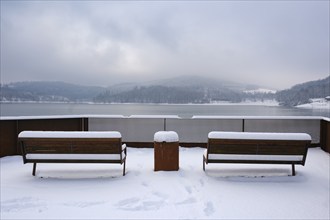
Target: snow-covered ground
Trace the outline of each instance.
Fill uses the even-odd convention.
[[[263,88],[257,88],[259,89],[251,90],[245,90],[244,93],[256,94],[261,93],[261,94],[264,93],[269,93],[274,94],[278,91],[276,90],[269,89]]]
[[[122,176],[122,166],[117,164],[38,164],[36,177],[31,176],[32,164],[23,164],[21,156],[14,156],[1,158],[1,214],[0,219],[168,219],[330,219],[330,156],[319,148],[309,149],[305,166],[296,166],[296,176],[290,176],[292,168],[288,165],[213,164],[206,165],[206,173],[202,168],[202,156],[204,149],[200,148],[180,148],[180,171],[153,171],[154,164],[153,149],[138,149],[128,147],[126,176]]]
[[[279,106],[279,102],[275,101],[277,100],[272,100],[266,99],[268,100],[261,100],[257,101],[253,100],[246,100],[241,102],[235,103],[224,101],[214,101],[208,104],[202,104],[205,105],[247,105],[264,106]]]
[[[311,103],[308,103],[296,106],[296,107],[300,108],[313,109],[320,109],[329,110],[330,112],[330,101],[325,100],[327,99],[321,98],[317,98],[319,99],[311,99]]]

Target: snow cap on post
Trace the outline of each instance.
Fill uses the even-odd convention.
[[[179,140],[178,134],[176,132],[172,131],[159,131],[154,134],[154,141],[157,142],[178,142]]]

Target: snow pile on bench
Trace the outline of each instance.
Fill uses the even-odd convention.
[[[122,137],[120,132],[114,131],[22,131],[19,135],[18,137],[21,138],[120,138]]]
[[[309,134],[303,133],[276,133],[256,132],[219,132],[213,131],[208,134],[208,138],[211,139],[231,139],[256,140],[311,140],[311,136]]]
[[[126,157],[126,155],[123,151],[121,157],[120,158],[120,154],[27,154],[26,157],[27,159],[44,160],[90,160],[119,160]]]
[[[303,160],[303,156],[299,155],[257,155],[237,154],[209,154],[208,159],[211,160],[244,160],[249,161],[254,160],[259,161],[263,161],[267,160],[272,161],[299,161]],[[204,155],[206,158],[207,154],[207,150],[204,151]]]
[[[179,140],[178,134],[176,132],[172,131],[159,131],[154,134],[154,141],[157,142],[178,142]]]

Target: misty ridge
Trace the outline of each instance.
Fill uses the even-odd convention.
[[[203,104],[227,102],[231,103],[250,102],[262,102],[268,100],[275,100],[281,105],[290,106],[294,106],[307,103],[313,98],[324,98],[330,96],[330,77],[319,80],[299,84],[285,90],[277,91],[260,86],[218,80],[196,76],[182,76],[163,80],[140,83],[126,83],[114,85],[109,87],[87,86],[78,85],[61,82],[19,82],[1,85],[1,102],[81,102],[104,103],[158,103],[181,104]]]

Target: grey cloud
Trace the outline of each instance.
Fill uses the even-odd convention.
[[[124,2],[108,1],[33,2],[17,2],[1,1],[1,81],[5,82],[27,80],[59,80],[85,84],[107,85],[127,81],[139,81],[157,79],[186,74],[200,75],[258,84],[278,88],[286,88],[296,83],[322,78],[329,74],[329,1],[298,1],[282,2],[271,1],[261,2],[257,1],[237,2],[220,1],[210,2],[157,2],[130,1]]]

